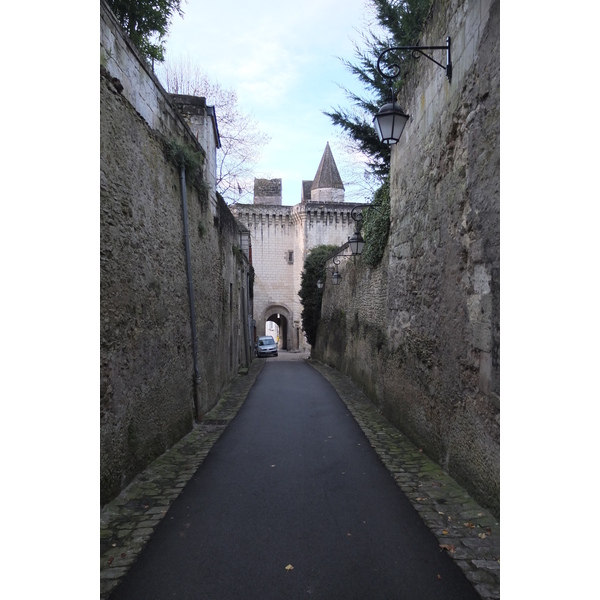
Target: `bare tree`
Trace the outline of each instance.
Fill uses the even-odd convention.
[[[245,113],[239,108],[237,94],[234,90],[225,89],[217,82],[212,81],[200,67],[188,59],[168,60],[159,67],[157,74],[169,93],[181,94],[205,97],[208,105],[215,105],[221,142],[221,148],[217,150],[217,189],[229,204],[243,202],[252,198],[253,190],[254,170],[260,158],[261,149],[270,141],[269,136],[259,130],[257,121],[251,114]]]

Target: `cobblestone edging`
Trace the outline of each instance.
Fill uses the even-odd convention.
[[[261,360],[253,360],[247,373],[234,379],[217,404],[191,432],[156,460],[124,489],[119,496],[101,509],[100,554],[100,599],[106,600],[131,567],[150,538],[155,528],[165,515],[173,501],[177,498],[242,405],[265,363]]]
[[[420,515],[424,522],[439,540],[440,550],[448,552],[484,600],[500,599],[500,527],[498,519],[472,499],[465,490],[435,463],[426,456],[380,414],[377,409],[349,378],[334,369],[310,359],[309,364],[318,371],[332,384],[363,431],[381,460]]]

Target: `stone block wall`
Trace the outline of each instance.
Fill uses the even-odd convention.
[[[450,83],[441,68],[424,58],[413,61],[399,101],[410,117],[400,142],[393,148],[391,171],[391,226],[387,250],[380,268],[370,269],[352,259],[339,266],[344,279],[339,287],[326,286],[323,303],[323,317],[313,355],[351,375],[380,407],[382,412],[486,505],[499,514],[499,296],[500,243],[499,236],[499,1],[436,0],[421,45],[440,45],[451,36],[454,72]]]
[[[282,181],[280,178],[274,179],[264,179],[254,178],[254,204],[265,205],[282,205]]]
[[[249,354],[248,329],[248,262],[239,248],[240,231],[228,208],[201,175],[180,180],[180,169],[167,157],[167,142],[172,139],[197,151],[203,150],[183,118],[176,112],[163,88],[150,77],[140,83],[140,94],[133,80],[127,85],[120,78],[139,57],[131,48],[108,9],[101,4],[102,38],[123,49],[113,73],[113,60],[101,65],[100,89],[101,147],[100,184],[101,340],[100,390],[101,454],[101,505],[112,499],[140,471],[192,429],[195,420],[216,404],[223,387],[235,376]],[[182,193],[186,189],[192,276],[198,345],[199,382],[195,386],[191,322],[185,254]],[[155,112],[140,111],[134,98],[150,98],[151,81],[156,99],[146,104],[158,107]],[[146,66],[140,64],[137,72],[146,72]],[[160,116],[160,106],[165,107],[166,115]],[[101,46],[102,55],[108,55],[105,47]]]

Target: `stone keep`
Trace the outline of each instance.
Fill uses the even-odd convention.
[[[328,142],[314,179],[302,181],[301,200],[299,204],[291,206],[282,205],[281,179],[255,179],[254,204],[231,206],[232,212],[240,223],[250,230],[252,249],[252,263],[255,270],[254,295],[254,337],[271,333],[269,322],[279,326],[280,348],[289,351],[306,350],[310,347],[304,337],[301,320],[302,307],[298,293],[300,289],[302,271],[306,255],[315,246],[329,244],[341,246],[346,243],[354,231],[355,225],[350,213],[355,204],[351,206],[344,204],[345,189]]]

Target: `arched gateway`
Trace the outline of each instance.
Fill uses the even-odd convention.
[[[279,349],[284,350],[298,349],[294,345],[293,340],[290,336],[291,331],[289,326],[290,320],[290,311],[282,305],[272,305],[266,308],[264,315],[265,327],[265,333],[260,335],[272,335],[278,341]]]

